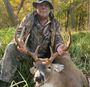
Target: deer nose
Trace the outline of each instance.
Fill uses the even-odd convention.
[[[36,77],[35,76],[35,81],[38,82],[44,81],[44,77],[41,73],[40,76]]]
[[[40,77],[36,77],[35,80],[37,82],[41,82],[41,78]]]

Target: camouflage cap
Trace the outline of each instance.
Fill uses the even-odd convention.
[[[32,3],[32,4],[36,9],[38,3],[39,4],[44,2],[47,2],[49,5],[51,10],[52,8],[53,10],[53,5],[52,0],[38,0]]]

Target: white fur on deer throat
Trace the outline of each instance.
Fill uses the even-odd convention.
[[[45,84],[39,87],[54,87],[52,84],[48,83]]]

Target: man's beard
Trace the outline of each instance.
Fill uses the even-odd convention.
[[[40,16],[45,17],[47,17],[49,15],[50,11],[42,12],[44,11],[40,12],[37,10],[37,12]]]

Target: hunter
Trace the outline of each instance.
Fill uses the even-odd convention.
[[[54,9],[53,4],[51,0],[38,0],[32,3],[32,4],[35,9],[34,11],[30,13],[25,16],[20,24],[17,28],[16,33],[18,38],[22,38],[24,39],[21,42],[22,45],[25,45],[25,47],[18,47],[15,41],[15,40],[7,45],[6,50],[5,48],[5,52],[1,61],[1,62],[0,66],[1,64],[0,77],[0,87],[7,87],[7,85],[11,83],[14,78],[14,76],[18,66],[20,63],[17,58],[18,58],[21,60],[27,59],[26,60],[30,59],[28,55],[24,54],[27,52],[27,49],[33,52],[34,52],[38,45],[40,45],[40,48],[38,52],[38,56],[42,58],[46,57],[50,57],[50,45],[52,48],[54,53],[55,52],[59,52],[57,53],[61,55],[64,54],[64,51],[62,50],[64,45],[63,40],[60,34],[60,32],[61,28],[59,23],[55,17],[54,18],[53,9]],[[21,37],[21,34],[23,29],[25,29],[24,33]]]

